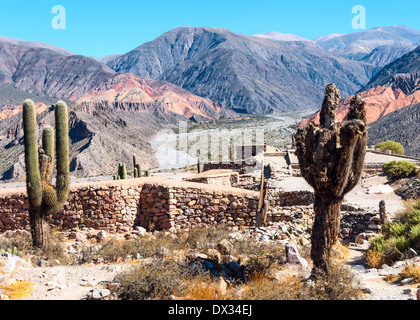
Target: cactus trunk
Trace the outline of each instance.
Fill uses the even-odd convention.
[[[326,93],[320,114],[320,125],[311,123],[305,127],[298,129],[295,135],[296,143],[296,153],[302,175],[305,179],[315,190],[315,196],[314,209],[315,215],[311,238],[312,242],[311,255],[314,264],[313,275],[319,270],[327,272],[331,263],[331,254],[332,246],[337,242],[340,229],[341,204],[345,194],[352,190],[359,180],[363,167],[367,143],[366,120],[366,111],[364,102],[358,94],[351,101],[347,123],[343,126],[335,119],[336,111],[340,97],[338,88],[333,84],[329,84],[326,88]]]

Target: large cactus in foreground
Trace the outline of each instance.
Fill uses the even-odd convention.
[[[366,150],[367,140],[365,103],[358,94],[352,98],[346,124],[342,126],[335,118],[340,96],[338,88],[333,83],[326,86],[326,93],[320,114],[320,126],[312,122],[306,126],[298,129],[295,136],[296,142],[296,154],[298,158],[301,172],[306,181],[315,189],[314,211],[315,215],[311,238],[311,255],[314,265],[313,274],[315,275],[317,270],[328,271],[331,261],[331,248],[337,242],[340,230],[341,206],[345,194],[354,188],[361,176]]]
[[[69,190],[70,179],[69,174],[69,146],[68,123],[68,113],[67,106],[64,102],[60,101],[55,105],[55,122],[56,175],[56,186],[51,186],[52,173],[52,169],[54,158],[54,133],[52,127],[47,126],[43,129],[42,138],[42,148],[38,149],[37,136],[36,111],[34,103],[30,100],[26,100],[23,104],[23,123],[27,190],[30,207],[29,215],[33,242],[33,246],[39,248],[48,248],[48,243],[49,233],[48,216],[60,210],[67,198]]]

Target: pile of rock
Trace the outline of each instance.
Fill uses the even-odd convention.
[[[415,177],[410,179],[396,190],[395,193],[399,195],[404,199],[415,199],[420,197],[420,179],[417,177]]]

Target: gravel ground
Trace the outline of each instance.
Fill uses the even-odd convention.
[[[34,289],[30,296],[26,297],[25,300],[83,300],[87,298],[87,293],[96,288],[106,288],[106,282],[112,281],[116,274],[131,267],[129,262],[124,264],[98,265],[66,266],[44,267],[20,267],[16,272],[15,277],[27,280],[35,284]]]

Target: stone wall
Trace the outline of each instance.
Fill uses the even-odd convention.
[[[211,185],[154,178],[139,178],[124,180],[97,182],[82,184],[72,184],[68,199],[62,210],[52,216],[50,222],[63,229],[80,228],[85,227],[114,232],[123,232],[131,230],[138,225],[147,227],[152,223],[156,229],[160,229],[173,227],[178,229],[194,226],[200,226],[226,222],[232,225],[242,226],[255,224],[256,208],[259,194],[257,192],[216,185]],[[12,190],[4,189],[0,191],[0,231],[20,229],[29,229],[28,211],[29,207],[25,187]]]
[[[184,182],[185,181],[201,183],[210,184],[214,184],[226,186],[237,186],[239,181],[239,173],[233,170],[229,169],[216,169],[207,171],[194,175],[183,178]]]
[[[266,199],[269,203],[270,207],[274,210],[279,207],[302,206],[310,205],[314,203],[314,192],[306,190],[298,191],[280,191],[276,189],[272,189],[268,188],[267,191]]]
[[[259,192],[224,186],[163,179],[152,177],[123,180],[72,184],[67,202],[61,211],[51,217],[50,223],[64,230],[87,227],[112,232],[124,232],[132,230],[136,226],[141,226],[146,228],[179,230],[196,227],[204,227],[223,223],[242,229],[254,226],[259,196]],[[269,192],[267,196],[268,203],[267,220],[269,224],[281,221],[301,224],[306,228],[311,229],[313,216],[313,193],[305,191],[295,192]],[[25,229],[29,230],[28,205],[25,188],[0,190],[0,232],[7,230]],[[343,205],[343,211],[342,228],[343,238],[350,238],[359,232],[367,230],[378,230],[376,213],[366,212]]]
[[[203,164],[203,171],[206,171],[220,169],[229,169],[237,171],[239,174],[243,174],[247,173],[256,169],[257,163],[257,162],[252,159],[248,159],[248,160],[237,161],[225,162],[227,163],[221,162],[223,163],[217,162],[208,162]]]

